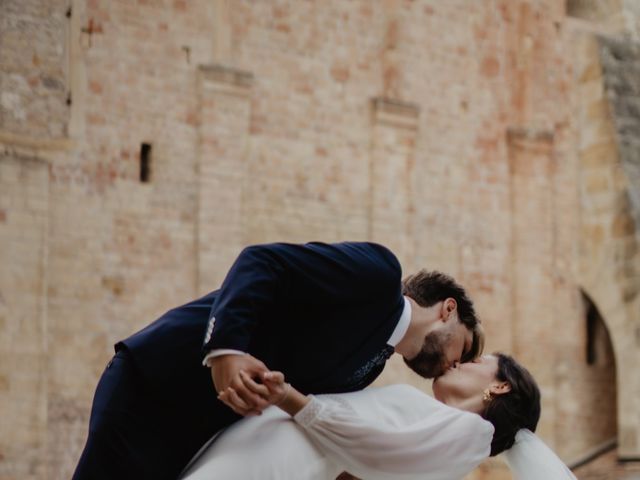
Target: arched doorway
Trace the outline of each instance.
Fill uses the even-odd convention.
[[[579,18],[590,21],[598,22],[602,24],[605,24],[617,21],[617,17],[620,13],[623,7],[621,0],[566,0],[566,12],[568,16]]]
[[[572,434],[582,445],[582,455],[576,459],[573,466],[586,465],[604,453],[612,450],[616,446],[617,432],[617,398],[616,365],[613,346],[607,326],[599,310],[592,299],[585,291],[581,289],[581,296],[583,327],[583,347],[582,358],[575,371],[574,382],[576,406],[576,426]]]

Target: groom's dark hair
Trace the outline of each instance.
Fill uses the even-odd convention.
[[[523,428],[535,432],[541,414],[540,391],[533,377],[528,370],[514,360],[511,356],[500,353],[494,353],[498,358],[498,369],[496,375],[497,380],[509,383],[511,390],[505,394],[493,396],[481,414],[484,418],[493,424],[495,431],[492,439],[490,456],[494,456],[510,448],[514,445],[516,433]]]
[[[426,308],[434,305],[449,298],[456,299],[459,321],[473,333],[473,343],[471,348],[460,361],[464,362],[472,360],[481,354],[484,346],[484,335],[474,308],[473,303],[462,286],[451,277],[441,272],[423,269],[404,279],[402,291],[403,295],[410,297],[419,305]]]

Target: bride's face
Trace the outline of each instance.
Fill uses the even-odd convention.
[[[436,398],[445,403],[449,403],[453,400],[457,403],[479,398],[481,398],[484,390],[491,387],[497,382],[496,377],[498,369],[498,357],[491,355],[484,355],[471,362],[459,364],[450,368],[441,376],[436,378],[433,383],[433,391]]]

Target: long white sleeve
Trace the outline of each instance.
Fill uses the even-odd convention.
[[[408,385],[394,385],[345,395],[313,397],[307,406],[293,418],[306,432],[314,443],[334,462],[352,474],[368,480],[387,478],[434,480],[462,478],[488,456],[494,427],[478,415],[451,408]]]

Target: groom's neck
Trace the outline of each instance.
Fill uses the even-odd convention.
[[[408,359],[414,358],[420,351],[423,345],[425,337],[429,330],[433,322],[431,313],[429,308],[422,307],[409,297],[406,297],[411,305],[411,315],[408,329],[403,337],[395,347],[395,351]]]

